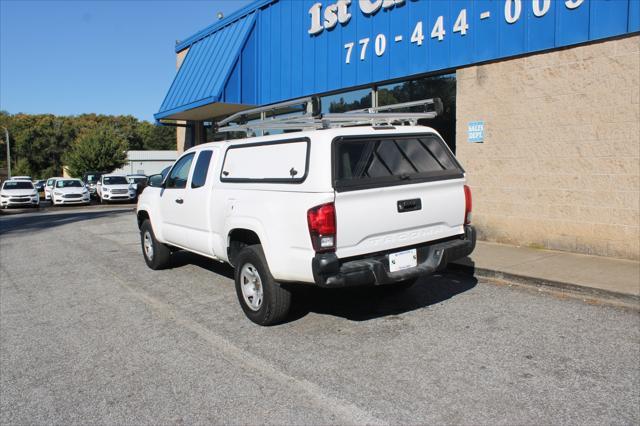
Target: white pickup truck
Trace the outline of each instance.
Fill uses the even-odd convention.
[[[475,230],[470,226],[471,197],[463,169],[438,133],[431,128],[420,126],[360,126],[307,131],[204,144],[186,151],[175,163],[165,178],[159,175],[150,178],[150,184],[139,197],[137,215],[144,258],[150,269],[167,267],[172,251],[183,249],[233,265],[235,269],[235,285],[239,301],[248,318],[261,326],[276,323],[285,319],[291,303],[291,286],[302,282],[328,288],[364,285],[387,285],[402,288],[409,286],[418,278],[444,267],[448,261],[469,255],[475,247]]]

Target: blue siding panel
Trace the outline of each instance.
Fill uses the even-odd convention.
[[[243,104],[254,105],[254,103],[258,97],[258,82],[255,78],[255,69],[257,69],[257,61],[256,36],[257,32],[254,30],[249,37],[241,55],[241,103]]]
[[[289,53],[288,55],[291,59],[291,77],[290,79],[291,95],[299,94],[303,92],[303,82],[304,76],[302,66],[299,60],[301,56],[299,52],[301,52],[303,47],[303,42],[306,30],[303,19],[296,19],[297,17],[304,16],[304,2],[292,2],[292,35],[293,33],[291,48],[291,52],[297,52],[297,54],[293,53]]]
[[[338,89],[342,87],[341,74],[342,67],[332,66],[332,64],[339,63],[341,55],[341,49],[327,49],[327,57],[324,68],[327,76],[326,86],[324,91],[329,91]],[[338,28],[334,28],[326,33],[327,41],[328,46],[341,46],[341,35]]]
[[[629,8],[629,0],[599,0],[591,2],[590,25],[590,38],[595,39],[609,37],[624,34],[627,30],[627,19]]]
[[[409,61],[406,60],[410,44],[411,31],[406,30],[410,27],[410,8],[405,4],[394,9],[395,18],[389,17],[389,31],[387,41],[387,52],[384,53],[389,57],[389,78],[398,78],[409,75]],[[402,36],[402,41],[395,41],[396,36]]]
[[[556,46],[570,45],[589,40],[589,30],[590,0],[585,0],[581,5],[574,9],[570,9],[564,5],[564,1],[559,3],[556,9],[557,14],[556,27]]]
[[[409,42],[408,56],[401,59],[408,62],[409,74],[417,74],[428,68],[428,61],[427,50],[430,34],[428,15],[429,2],[417,2],[412,4],[408,3],[405,7],[409,8],[410,24],[405,30],[404,41]],[[423,39],[421,44],[411,42],[412,35],[416,29],[419,23],[421,23],[422,29],[422,35]],[[408,61],[407,58],[412,58]]]
[[[479,0],[475,2],[475,13],[473,18],[471,30],[477,31],[474,36],[474,55],[477,62],[491,60],[497,58],[499,53],[498,20],[503,12],[499,10],[498,2],[491,0]],[[488,13],[489,17],[485,19],[481,19],[482,13]]]
[[[532,8],[526,8],[527,19],[526,40],[527,42],[526,51],[537,51],[549,49],[555,47],[555,33],[556,9],[560,3],[556,1],[551,3],[550,7],[546,14],[540,17],[535,16]]]
[[[191,48],[178,72],[156,117],[160,118],[198,106],[221,101],[257,105],[272,103],[307,95],[347,89],[420,74],[441,72],[449,69],[602,39],[640,31],[640,0],[551,0],[546,10],[547,0],[407,0],[388,9],[382,8],[369,15],[360,10],[360,0],[352,0],[348,7],[350,20],[314,35],[308,33],[311,23],[310,8],[317,3],[321,4],[321,23],[328,5],[335,4],[337,0],[259,0],[224,21],[216,23],[181,43],[178,48]],[[443,20],[444,39],[432,38],[431,34],[439,17]],[[454,26],[466,10],[466,35],[454,31]],[[422,23],[421,44],[411,40],[419,22]],[[384,38],[387,46],[376,53],[376,37]],[[517,4],[522,7],[513,23],[507,22],[506,15],[514,16]],[[346,63],[347,45],[353,42],[350,63]],[[369,38],[363,60],[361,56],[364,47],[359,41]]]
[[[454,22],[455,18],[451,16],[450,10],[451,2],[429,2],[429,17],[428,21],[429,25],[425,28],[425,41],[427,41],[428,51],[428,67],[435,69],[447,69],[450,65],[450,40],[458,35],[453,33]],[[442,40],[437,37],[433,37],[432,33],[441,16],[442,17],[444,36]]]
[[[451,16],[451,27],[450,50],[449,54],[450,60],[449,66],[457,66],[467,64],[473,61],[473,54],[476,31],[470,21],[475,14],[475,9],[473,1],[469,0],[454,0],[451,4],[451,9],[453,12]],[[461,31],[453,33],[453,27],[463,9],[466,10],[466,20],[468,27],[466,30],[466,34],[462,35]]]
[[[512,56],[526,51],[525,45],[526,27],[528,19],[525,19],[527,9],[531,8],[531,2],[524,1],[520,3],[512,2],[505,2],[503,6],[498,8],[498,13],[502,12],[502,19],[499,19],[498,32],[499,30],[499,57],[505,57]],[[513,17],[516,13],[516,4],[520,4],[519,17],[515,23],[508,23],[505,17],[507,13],[507,6],[510,6],[509,9]]]
[[[224,90],[224,94],[222,102],[226,103],[230,103],[237,104],[241,102],[241,80],[240,76],[241,68],[241,61],[242,60],[238,59],[225,86]]]
[[[627,32],[635,32],[640,31],[640,0],[630,0],[629,5],[629,10],[628,25]]]
[[[341,87],[351,87],[356,85],[358,80],[357,75],[357,66],[352,64],[357,64],[358,58],[358,48],[354,45],[351,55],[351,66],[340,66],[345,61],[347,50],[345,46],[348,43],[357,43],[357,23],[354,17],[352,16],[349,22],[343,25],[338,24],[339,26],[336,30],[341,36],[339,47],[336,51],[336,59],[330,66],[339,66],[341,69]],[[305,26],[307,26],[309,22],[305,21]],[[305,92],[305,94],[310,94],[313,92]]]

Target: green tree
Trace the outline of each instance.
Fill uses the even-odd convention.
[[[61,175],[67,153],[79,136],[100,128],[110,128],[117,139],[125,141],[128,150],[176,150],[176,132],[174,127],[157,126],[145,121],[141,121],[131,116],[109,116],[90,113],[76,116],[57,116],[49,114],[10,114],[5,111],[0,111],[0,125],[8,128],[11,141],[11,152],[12,174],[27,174],[36,179],[45,179],[49,177]],[[6,147],[4,139],[4,130],[0,130],[0,173],[6,172]]]
[[[167,126],[162,126],[154,125],[148,122],[143,121],[138,124],[137,131],[142,142],[143,150],[176,150],[176,132],[175,128]]]
[[[81,177],[85,172],[93,170],[100,171],[110,171],[123,165],[126,161],[126,151],[129,149],[127,141],[119,131],[106,124],[103,124],[91,129],[84,131],[73,143],[64,158],[70,174],[75,177]]]

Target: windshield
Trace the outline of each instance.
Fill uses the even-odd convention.
[[[34,188],[33,184],[29,181],[6,181],[3,185],[3,189],[8,190],[27,189],[34,189]]]
[[[126,178],[127,177],[121,176],[112,176],[108,177],[104,177],[103,180],[103,184],[108,185],[118,185],[125,184],[125,185],[129,183]]]
[[[81,187],[83,187],[82,183],[78,180],[59,180],[57,181],[56,182],[56,188]]]
[[[86,178],[86,182],[91,184],[96,183],[99,177],[98,175],[87,175]]]
[[[148,179],[145,177],[131,177],[129,178],[130,182],[135,183],[145,182]]]
[[[48,181],[47,179],[46,185],[49,186],[53,186],[53,185],[55,181],[55,179],[49,179]]]

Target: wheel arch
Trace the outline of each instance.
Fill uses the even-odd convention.
[[[142,225],[145,220],[149,220],[151,222],[150,216],[148,212],[145,210],[139,210],[137,213],[137,219],[138,229],[141,229]]]
[[[157,224],[153,222],[158,219],[155,215],[153,220],[151,216],[148,209],[142,208],[136,212],[138,228],[140,230],[145,220],[148,220],[150,224],[153,231],[155,237],[158,241],[162,243],[166,243],[164,237],[161,226],[156,226]]]
[[[227,255],[229,262],[233,265],[235,265],[235,261],[237,256],[243,247],[257,244],[264,245],[263,239],[261,239],[259,233],[249,227],[236,227],[227,232]]]

